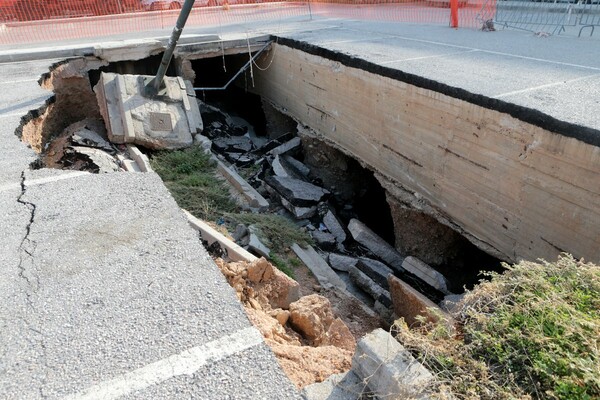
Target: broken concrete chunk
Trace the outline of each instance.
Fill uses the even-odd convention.
[[[444,276],[427,264],[415,257],[409,256],[403,261],[402,266],[405,270],[413,274],[444,294],[449,294],[448,284]]]
[[[256,233],[257,229],[255,226],[251,225],[248,227],[249,233],[249,241],[247,246],[250,251],[260,255],[260,256],[268,258],[271,251],[267,246],[263,244]]]
[[[459,303],[464,299],[465,293],[461,294],[452,294],[446,295],[439,305],[443,310],[453,314],[459,311]]]
[[[377,300],[380,296],[386,292],[384,289],[368,276],[357,268],[353,267],[348,271],[351,280],[359,287],[369,295],[373,300]]]
[[[334,288],[346,290],[346,286],[345,284],[321,256],[310,246],[303,250],[298,244],[294,244],[290,247],[300,259],[312,272],[314,274],[320,285],[327,289]]]
[[[215,152],[223,154],[226,153],[246,153],[251,151],[253,147],[252,141],[248,137],[242,136],[235,136],[233,137],[217,137],[212,140],[212,148]]]
[[[231,183],[233,187],[241,193],[248,202],[249,205],[260,210],[266,210],[269,206],[269,202],[249,184],[235,171],[227,166],[222,162],[218,160],[217,165],[218,171]]]
[[[307,178],[310,172],[310,170],[306,165],[292,157],[288,155],[283,155],[282,158],[288,165],[290,167],[298,174],[304,177],[305,178]]]
[[[323,223],[327,228],[335,237],[339,244],[343,243],[346,239],[346,233],[342,225],[334,214],[330,209],[325,215],[323,219]]]
[[[152,169],[148,157],[143,153],[134,145],[128,144],[127,147],[130,156],[137,164],[141,172],[148,172],[152,171]]]
[[[305,387],[302,392],[302,396],[307,400],[356,400],[358,395],[367,391],[365,383],[351,370],[345,373],[332,375],[323,382],[311,384]]]
[[[290,177],[290,175],[282,164],[278,155],[273,159],[273,161],[271,164],[271,166],[275,175],[281,177]]]
[[[320,248],[325,250],[333,248],[336,244],[336,238],[330,233],[324,232],[317,230],[315,230],[310,232],[311,237],[313,238],[315,242]]]
[[[273,155],[280,155],[299,149],[301,146],[301,139],[298,137],[294,137],[294,138],[278,146],[269,152]]]
[[[81,128],[75,132],[71,138],[72,142],[80,146],[94,147],[101,149],[110,153],[113,153],[115,150],[112,145],[99,134],[89,129],[85,128]]]
[[[187,93],[186,84],[181,78],[173,77],[164,77],[165,88],[158,97],[150,99],[143,96],[145,85],[155,77],[140,75],[124,75],[102,72],[98,83],[94,88],[97,98],[101,114],[107,127],[109,140],[114,143],[133,143],[154,149],[173,149],[187,147],[193,143],[193,134],[199,133],[203,130],[202,120],[196,99]]]
[[[395,398],[399,399],[410,398],[426,398],[425,392],[435,377],[424,367],[388,332],[379,328],[362,338],[358,343],[353,359],[352,370],[367,383],[370,390],[378,398]]]
[[[339,254],[334,253],[330,253],[328,257],[328,261],[332,268],[339,271],[348,272],[351,268],[355,267],[358,261],[358,258],[351,257]]]
[[[352,219],[347,227],[355,240],[366,247],[377,256],[383,260],[395,270],[399,272],[403,272],[402,263],[404,259],[395,249],[364,224],[360,221],[356,219]]]
[[[357,264],[357,268],[364,273],[370,278],[374,280],[378,285],[387,290],[389,288],[388,283],[388,275],[393,275],[393,271],[388,266],[381,262],[369,258],[361,257]]]
[[[403,318],[409,326],[420,323],[416,317],[423,316],[430,322],[435,322],[439,320],[440,316],[447,316],[437,305],[413,288],[408,284],[395,276],[391,275],[388,278],[390,296],[393,304],[393,308],[396,315]]]
[[[119,166],[114,157],[102,150],[94,148],[79,146],[73,146],[65,151],[65,158],[70,158],[70,156],[75,156],[80,155],[89,159],[91,163],[98,168],[98,173],[107,173],[119,171]],[[77,168],[79,169],[94,170],[93,165],[86,168]]]
[[[247,227],[243,224],[238,224],[235,229],[232,235],[233,240],[237,243],[241,241],[245,238],[249,236],[249,231]]]
[[[285,199],[295,206],[304,207],[310,207],[316,204],[327,195],[330,193],[327,190],[307,182],[298,179],[272,176],[266,177],[265,182],[281,195]]]

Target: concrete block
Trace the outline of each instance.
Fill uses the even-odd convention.
[[[381,329],[376,329],[359,341],[353,359],[352,369],[368,386],[371,391],[379,398],[393,399],[416,398],[427,398],[426,391],[429,384],[435,377],[424,367],[399,343],[388,332]]]
[[[254,225],[248,226],[249,234],[249,238],[248,249],[253,252],[258,254],[268,259],[270,256],[270,250],[259,238],[256,233],[257,229]]]
[[[164,77],[164,83],[165,87],[156,98],[148,98],[143,96],[146,84],[154,77],[141,75],[125,75],[102,72],[99,82],[94,88],[101,114],[106,124],[109,140],[115,143],[133,143],[154,149],[174,149],[190,146],[193,142],[193,134],[199,133],[203,130],[202,122],[196,99],[188,94],[186,85],[180,78],[170,77]]]
[[[265,178],[265,182],[289,202],[295,206],[300,207],[310,207],[322,200],[325,196],[329,194],[329,191],[313,184],[298,179],[273,176],[269,176]]]
[[[351,267],[348,272],[351,280],[359,287],[375,300],[376,300],[382,295],[386,292],[389,298],[389,293],[369,277],[356,267]]]
[[[152,171],[148,157],[143,153],[134,145],[128,144],[127,147],[130,156],[137,164],[141,172],[147,172]]]
[[[335,236],[337,241],[341,244],[346,240],[347,236],[344,228],[337,218],[330,209],[325,215],[323,219],[324,224],[331,233]]]
[[[298,136],[276,147],[269,152],[270,154],[275,155],[282,155],[291,151],[297,149],[301,147],[301,140]]]
[[[388,281],[388,275],[393,275],[393,271],[386,265],[379,261],[363,257],[360,257],[357,263],[357,268],[378,284],[378,285],[387,290],[389,288]]]
[[[377,256],[383,260],[395,270],[399,272],[403,271],[402,263],[404,259],[393,247],[360,221],[356,219],[352,219],[349,224],[348,228],[353,238],[358,242],[366,247]]]
[[[411,273],[441,292],[445,294],[449,294],[448,285],[444,276],[427,264],[415,257],[409,256],[404,259],[402,266],[405,270]]]
[[[121,164],[126,171],[131,172],[142,172],[139,167],[137,163],[135,161],[128,159],[124,159]]]
[[[328,261],[330,266],[334,269],[339,271],[348,272],[353,267],[355,267],[358,262],[358,258],[352,257],[347,256],[335,253],[330,253],[328,257]]]
[[[184,210],[186,216],[191,227],[200,232],[202,239],[207,241],[209,245],[217,241],[220,243],[227,253],[228,258],[234,261],[246,261],[251,262],[257,260],[258,258],[241,247],[207,224],[192,215],[188,212]]]
[[[269,202],[249,184],[235,171],[227,166],[223,162],[219,161],[217,163],[217,169],[232,185],[237,191],[241,193],[248,202],[251,207],[261,210],[266,210],[269,206]]]
[[[331,376],[322,382],[306,386],[301,393],[304,399],[309,400],[354,400],[358,399],[360,395],[366,391],[366,386],[358,376],[351,370],[345,373],[331,375]]]
[[[429,322],[435,322],[439,320],[439,315],[447,316],[449,321],[451,319],[445,312],[429,299],[417,291],[408,284],[395,276],[391,275],[388,278],[389,286],[389,290],[393,306],[394,312],[398,317],[403,317],[408,325],[419,324],[416,316],[424,316]]]
[[[294,252],[301,260],[313,273],[321,286],[325,288],[334,288],[346,291],[346,285],[335,272],[319,254],[310,246],[303,250],[298,244],[293,244],[291,248]]]

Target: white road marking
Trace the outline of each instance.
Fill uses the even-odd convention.
[[[480,50],[474,49],[470,49],[472,50],[459,51],[461,52],[444,53],[426,56],[415,57],[395,60],[379,62],[377,63],[384,65],[398,62],[402,62],[420,60],[426,59],[437,58],[454,55],[457,55],[467,53],[476,52]]]
[[[27,113],[27,111],[23,112],[17,113],[4,114],[1,114],[0,112],[0,118],[17,117],[22,117],[26,115]]]
[[[520,94],[545,88],[563,85],[575,82],[586,79],[600,76],[600,74],[594,74],[581,77],[568,80],[560,81],[528,88],[509,92],[504,93],[491,97],[494,98],[498,98],[505,97],[517,94]]]
[[[64,400],[107,400],[114,399],[165,381],[176,376],[185,375],[191,375],[197,371],[203,366],[217,361],[263,343],[263,338],[260,332],[254,327],[248,327],[232,334],[218,339],[201,346],[197,346],[122,375],[90,387],[78,393],[65,397]]]
[[[89,172],[81,171],[76,171],[74,172],[66,173],[59,175],[29,180],[25,180],[24,184],[27,187],[39,185],[77,177],[91,174]],[[21,183],[12,183],[8,184],[0,185],[0,192],[16,189],[21,187]]]
[[[28,82],[36,82],[40,79],[38,78],[34,79],[25,79],[9,81],[0,81],[0,85],[3,84],[12,84]]]

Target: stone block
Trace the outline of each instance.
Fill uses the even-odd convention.
[[[288,178],[275,176],[269,176],[265,178],[265,182],[270,186],[289,202],[295,206],[302,207],[310,207],[322,200],[325,196],[329,194],[329,191],[320,187],[304,181],[292,178]]]
[[[101,113],[106,125],[109,141],[116,143],[133,143],[153,149],[174,149],[190,146],[193,142],[193,135],[202,131],[203,127],[199,109],[192,90],[191,96],[187,89],[188,83],[177,77],[164,77],[165,88],[156,98],[148,98],[143,96],[145,85],[154,77],[141,75],[124,75],[102,72],[99,82],[94,88]]]
[[[368,294],[373,300],[377,300],[380,296],[384,294],[385,290],[368,276],[356,267],[353,267],[348,270],[350,278],[354,283]]]
[[[357,268],[378,284],[378,285],[387,290],[389,289],[388,280],[388,275],[393,274],[393,270],[383,263],[379,261],[363,257],[360,257],[357,264]]]
[[[393,247],[360,221],[356,219],[352,219],[349,224],[348,228],[353,238],[358,242],[366,247],[377,256],[383,260],[395,270],[399,272],[403,271],[402,263],[404,259]]]
[[[428,322],[438,322],[440,314],[445,316],[447,314],[434,303],[426,297],[417,291],[408,284],[395,276],[391,275],[388,277],[389,289],[394,311],[397,317],[403,317],[408,325],[419,324],[417,316],[424,316]]]
[[[266,210],[269,206],[269,202],[249,184],[235,171],[227,166],[223,162],[219,161],[217,163],[217,169],[238,192],[247,200],[250,207],[257,208],[260,210]]]
[[[410,256],[405,258],[401,266],[407,271],[421,279],[425,282],[444,294],[449,294],[448,284],[444,276],[427,264],[415,257]]]
[[[428,386],[434,379],[433,375],[424,367],[388,332],[382,329],[377,329],[359,340],[353,359],[352,369],[358,376],[378,398],[394,399],[417,398],[427,398],[426,390]]]
[[[360,394],[366,392],[366,386],[358,376],[351,370],[345,373],[337,374],[332,375],[323,382],[315,383],[304,387],[302,394],[303,398],[307,400],[356,400],[359,398]]]
[[[327,228],[335,237],[337,241],[341,244],[346,240],[347,236],[344,228],[337,218],[330,209],[325,215],[323,219],[323,223]]]
[[[336,273],[318,253],[310,246],[303,250],[298,244],[294,244],[290,247],[294,252],[311,271],[315,276],[321,286],[325,288],[335,288],[346,291],[346,285]]]
[[[328,257],[328,261],[330,266],[334,269],[339,271],[348,272],[353,267],[355,267],[358,262],[358,258],[352,257],[347,256],[335,253],[330,253]]]

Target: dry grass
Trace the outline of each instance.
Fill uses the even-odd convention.
[[[591,400],[600,398],[600,267],[574,259],[566,254],[554,263],[542,262],[524,262],[508,267],[504,274],[490,274],[491,281],[483,282],[465,296],[455,317],[458,322],[458,335],[448,331],[443,324],[431,325],[412,332],[400,320],[394,327],[399,341],[411,350],[420,361],[438,376],[439,393],[451,393],[458,399],[548,399]]]

